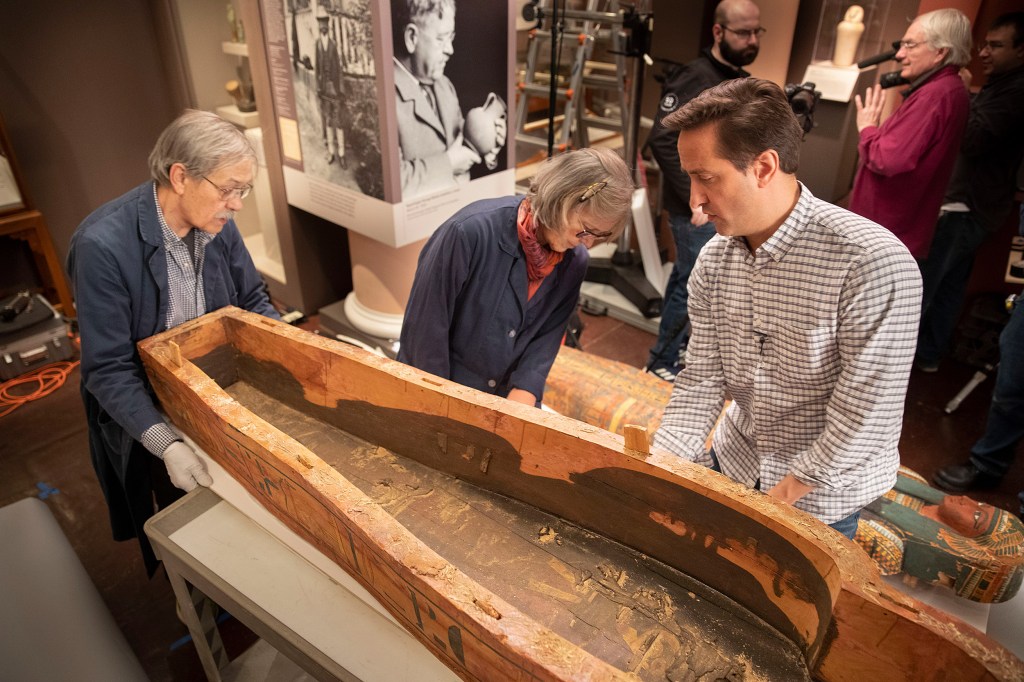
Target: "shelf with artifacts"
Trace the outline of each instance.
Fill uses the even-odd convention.
[[[187,70],[190,105],[196,108],[212,111],[243,130],[256,151],[258,167],[253,183],[253,190],[243,201],[243,209],[236,214],[234,220],[259,272],[274,286],[286,284],[285,272],[272,193],[265,162],[263,134],[256,105],[250,65],[250,47],[242,21],[242,4],[236,0],[225,5],[204,0],[175,0],[184,64]]]
[[[215,109],[220,116],[244,129],[246,134],[257,154],[258,168],[253,181],[253,191],[243,202],[244,209],[236,215],[235,220],[247,249],[258,271],[265,276],[282,283],[287,282],[267,172],[263,136],[256,104],[248,58],[249,52],[243,25],[233,6],[229,5],[227,18],[231,31],[231,40],[221,42],[221,49],[224,54],[237,58],[236,72],[239,78],[227,81],[224,87],[234,101],[228,105],[219,106]]]
[[[248,71],[248,64],[242,60],[248,60],[248,47],[246,43],[233,41],[221,42],[222,51],[226,54],[239,58],[238,72],[240,78],[229,80],[225,85],[225,90],[232,96],[234,103],[227,105],[219,106],[215,109],[219,115],[237,125],[247,129],[259,127],[259,118],[252,90],[251,77],[247,77]]]

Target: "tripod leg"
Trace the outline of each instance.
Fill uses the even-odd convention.
[[[986,365],[985,370],[977,370],[970,381],[959,391],[955,397],[948,402],[944,410],[946,414],[952,414],[974,389],[983,382],[994,368],[992,365]]]

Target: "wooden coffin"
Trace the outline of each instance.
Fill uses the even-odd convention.
[[[624,449],[622,437],[574,420],[480,393],[406,366],[253,314],[228,307],[138,344],[150,378],[165,412],[268,509],[364,585],[409,631],[462,678],[476,680],[917,679],[1023,679],[1024,667],[1012,654],[973,628],[888,588],[859,548],[802,513],[705,470],[658,451],[644,458]]]

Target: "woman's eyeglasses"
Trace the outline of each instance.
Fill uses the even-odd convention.
[[[606,240],[612,236],[614,232],[599,232],[593,231],[584,226],[583,230],[575,234],[577,239],[582,240],[589,238],[593,239],[596,242]]]

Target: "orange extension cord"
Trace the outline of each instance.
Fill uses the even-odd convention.
[[[80,360],[55,362],[23,375],[14,378],[0,384],[0,417],[7,416],[26,403],[45,397],[63,386],[71,372],[79,365]],[[74,337],[74,342],[78,346],[78,338]],[[24,386],[29,386],[28,392],[25,391]]]

